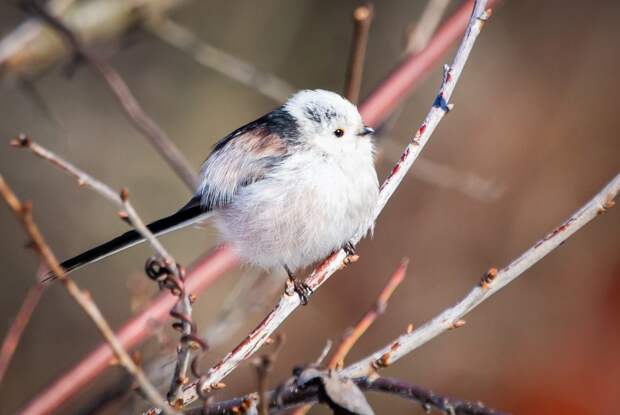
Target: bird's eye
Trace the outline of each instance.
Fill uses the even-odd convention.
[[[344,135],[344,130],[339,128],[335,130],[334,133],[335,136],[340,138],[341,137]]]

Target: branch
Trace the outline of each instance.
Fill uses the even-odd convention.
[[[92,299],[89,293],[80,289],[73,280],[67,277],[51,249],[47,244],[32,218],[32,208],[30,204],[22,204],[0,175],[0,193],[17,218],[19,219],[37,251],[46,264],[59,278],[69,294],[92,320],[101,334],[112,348],[120,364],[133,376],[148,399],[160,408],[167,414],[176,414],[159,394],[156,388],[151,384],[142,371],[134,362],[117,338],[109,325]]]
[[[50,162],[77,179],[79,184],[89,187],[121,209],[121,217],[128,220],[131,225],[144,237],[163,260],[163,264],[156,264],[156,259],[149,260],[148,264],[155,264],[160,270],[155,278],[163,288],[168,281],[172,282],[171,291],[179,296],[179,303],[174,307],[180,310],[178,312],[173,308],[172,314],[179,322],[183,336],[178,349],[178,358],[168,397],[171,402],[175,402],[181,392],[182,385],[187,384],[187,375],[190,363],[192,342],[200,342],[195,336],[195,327],[192,321],[192,303],[189,292],[185,288],[183,270],[144,223],[128,199],[128,191],[124,188],[118,196],[110,187],[86,173],[67,161],[36,143],[26,136],[22,135],[11,141],[11,145],[20,148],[26,148],[41,158]],[[147,265],[147,273],[151,277],[149,273],[151,265]],[[166,282],[162,277],[166,276]]]
[[[403,259],[400,265],[390,278],[377,299],[376,302],[356,324],[350,332],[346,334],[338,347],[330,359],[328,364],[328,368],[333,368],[342,367],[344,359],[355,344],[380,315],[384,313],[389,299],[395,290],[405,278],[407,269],[408,259]]]
[[[419,403],[428,413],[432,407],[449,415],[503,415],[504,413],[487,407],[479,402],[473,402],[450,398],[433,392],[420,387],[397,379],[380,377],[371,383],[364,379],[353,379],[357,386],[363,390],[391,394]],[[266,394],[270,401],[269,408],[272,412],[282,412],[306,404],[315,404],[321,402],[321,391],[318,385],[311,384],[300,387],[288,382],[276,389]],[[241,397],[235,398],[225,401],[207,404],[204,408],[194,409],[186,411],[186,415],[237,415],[243,412],[244,408],[249,408],[257,402],[257,393],[252,393]]]
[[[502,196],[505,191],[505,186],[492,180],[483,177],[471,171],[456,169],[450,165],[431,160],[427,158],[421,157],[416,162],[416,168],[408,172],[411,176],[440,188],[453,190],[478,201],[487,202],[495,201]],[[381,141],[380,148],[385,159],[395,160],[401,156],[401,149],[397,143],[389,137],[384,136]]]
[[[408,259],[403,259],[400,265],[390,278],[378,297],[375,303],[355,325],[343,338],[341,342],[328,362],[327,369],[334,369],[342,366],[345,358],[355,344],[380,315],[385,311],[389,299],[397,287],[398,287],[405,277],[408,263]],[[292,415],[305,415],[311,407],[310,405],[306,405],[297,409]]]
[[[351,48],[351,52],[347,69],[345,84],[345,95],[352,103],[357,104],[359,98],[363,74],[364,63],[368,41],[368,36],[374,13],[372,4],[371,3],[357,7],[354,11],[353,15],[354,27],[353,42]]]
[[[21,337],[35,309],[39,302],[44,287],[38,282],[29,288],[29,289],[14,320],[9,329],[2,344],[0,351],[0,385],[4,378],[15,351],[21,339]]]
[[[174,143],[152,118],[148,116],[118,72],[107,62],[99,58],[85,48],[72,31],[64,23],[31,0],[22,0],[23,7],[35,15],[40,17],[61,35],[74,52],[76,58],[85,60],[106,83],[110,90],[114,93],[126,116],[167,162],[175,173],[180,177],[192,192],[197,188],[198,178],[186,159]]]
[[[11,146],[30,150],[33,154],[49,162],[76,179],[80,186],[86,186],[117,206],[121,211],[120,216],[129,221],[132,226],[148,241],[156,252],[172,267],[177,268],[176,262],[159,241],[146,226],[133,207],[128,198],[128,191],[125,189],[120,192],[116,192],[106,184],[96,179],[54,153],[46,149],[27,136],[22,134],[10,142]]]
[[[215,71],[255,90],[277,102],[284,101],[296,91],[290,84],[274,75],[259,69],[254,65],[248,62],[219,49],[212,45],[208,44],[191,31],[170,19],[163,16],[159,16],[147,22],[146,27],[149,32],[168,45],[179,50],[201,65]]]
[[[378,368],[390,365],[435,337],[449,329],[461,326],[465,322],[461,319],[469,312],[509,283],[515,279],[564,242],[573,234],[589,222],[614,205],[614,199],[620,190],[620,173],[610,182],[592,199],[563,223],[500,271],[493,267],[487,272],[479,284],[475,287],[457,304],[447,309],[427,323],[410,333],[402,335],[385,347],[345,369],[342,373],[349,377],[358,377],[371,375]]]
[[[485,10],[487,0],[477,0],[475,4],[466,33],[454,59],[452,66],[446,68],[442,84],[429,113],[403,154],[401,158],[381,187],[378,203],[373,216],[377,217],[403,178],[430,138],[436,127],[450,108],[449,101],[476,39],[490,13]],[[241,363],[252,355],[265,341],[300,304],[300,299],[289,282],[277,305],[255,329],[233,350],[229,353],[200,380],[189,385],[186,389],[184,397],[184,405],[195,401],[201,394],[210,390],[211,386],[218,383]],[[328,257],[305,281],[312,292],[316,291],[329,277],[348,263],[347,254],[341,249]],[[351,239],[356,245],[363,234],[360,232]]]
[[[418,53],[408,55],[390,74],[387,80],[379,84],[362,104],[360,110],[365,122],[371,126],[376,127],[386,120],[389,116],[408,95],[428,74],[442,56],[462,34],[469,22],[473,1],[469,0],[465,2],[442,24],[426,47]],[[488,6],[492,7],[496,1],[488,0]]]
[[[109,363],[114,357],[114,353],[109,344],[103,343],[83,359],[77,365],[57,379],[48,387],[28,403],[19,413],[34,415],[47,414],[54,411],[69,400],[81,394],[86,386],[95,380],[98,375],[110,367]],[[131,319],[117,331],[117,338],[126,349],[133,349],[151,336],[155,329],[157,323],[164,324],[170,319],[170,310],[177,303],[178,298],[169,292],[162,292],[147,309]],[[185,282],[186,290],[197,295],[204,291],[222,275],[237,265],[238,261],[230,247],[224,246],[213,250],[190,267]]]
[[[481,402],[473,402],[450,398],[412,384],[407,383],[397,379],[381,377],[372,381],[365,380],[357,380],[356,382],[359,387],[368,391],[380,392],[394,394],[403,398],[420,403],[427,414],[433,408],[450,415],[499,415],[504,413],[484,406]]]

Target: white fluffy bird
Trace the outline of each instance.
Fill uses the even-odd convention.
[[[340,248],[351,248],[349,241],[354,235],[371,231],[374,223],[373,211],[377,201],[379,188],[373,160],[372,129],[365,125],[356,107],[338,94],[323,90],[302,90],[294,95],[282,106],[231,133],[217,143],[201,169],[200,184],[193,198],[176,213],[147,225],[157,236],[210,218],[224,241],[230,243],[239,257],[246,262],[267,269],[284,267],[291,278],[295,270],[317,261]],[[130,231],[112,240],[65,261],[61,265],[69,272],[141,242],[143,238],[135,231]]]

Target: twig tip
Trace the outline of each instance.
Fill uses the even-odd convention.
[[[129,192],[127,188],[125,187],[123,187],[120,192],[119,195],[121,199],[123,202],[127,202],[129,196]]]
[[[11,140],[10,139],[9,145],[13,146],[14,147],[29,147],[32,143],[32,142],[31,138],[27,135],[23,133],[20,133],[17,137]]]
[[[353,17],[355,21],[361,22],[369,19],[372,18],[374,9],[372,3],[367,3],[369,4],[362,5],[358,7],[354,10]]]
[[[452,329],[456,329],[462,327],[466,324],[466,321],[462,319],[461,319],[454,322],[451,327]]]

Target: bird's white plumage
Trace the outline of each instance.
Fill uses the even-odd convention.
[[[365,232],[373,228],[373,210],[378,197],[378,181],[373,162],[373,145],[369,136],[364,134],[364,125],[356,107],[335,93],[318,90],[297,92],[283,107],[295,120],[300,130],[300,143],[279,165],[252,184],[239,188],[229,204],[215,210],[214,220],[223,240],[231,243],[237,254],[247,262],[265,268],[287,266],[292,270],[311,264],[343,246],[359,231]],[[344,130],[342,137],[337,137],[333,132],[338,129]]]
[[[342,247],[356,235],[372,230],[374,208],[378,198],[378,182],[373,163],[373,145],[368,133],[372,131],[364,125],[357,108],[338,94],[321,90],[304,90],[294,95],[283,106],[240,128],[222,139],[205,162],[201,171],[201,183],[193,199],[176,213],[149,224],[149,229],[158,235],[203,221],[207,217],[212,218],[224,241],[229,242],[241,258],[247,262],[267,269],[285,266],[292,270],[311,264]],[[130,247],[145,240],[137,231],[130,231],[63,262],[62,267],[69,272]],[[55,278],[51,272],[47,278]]]

